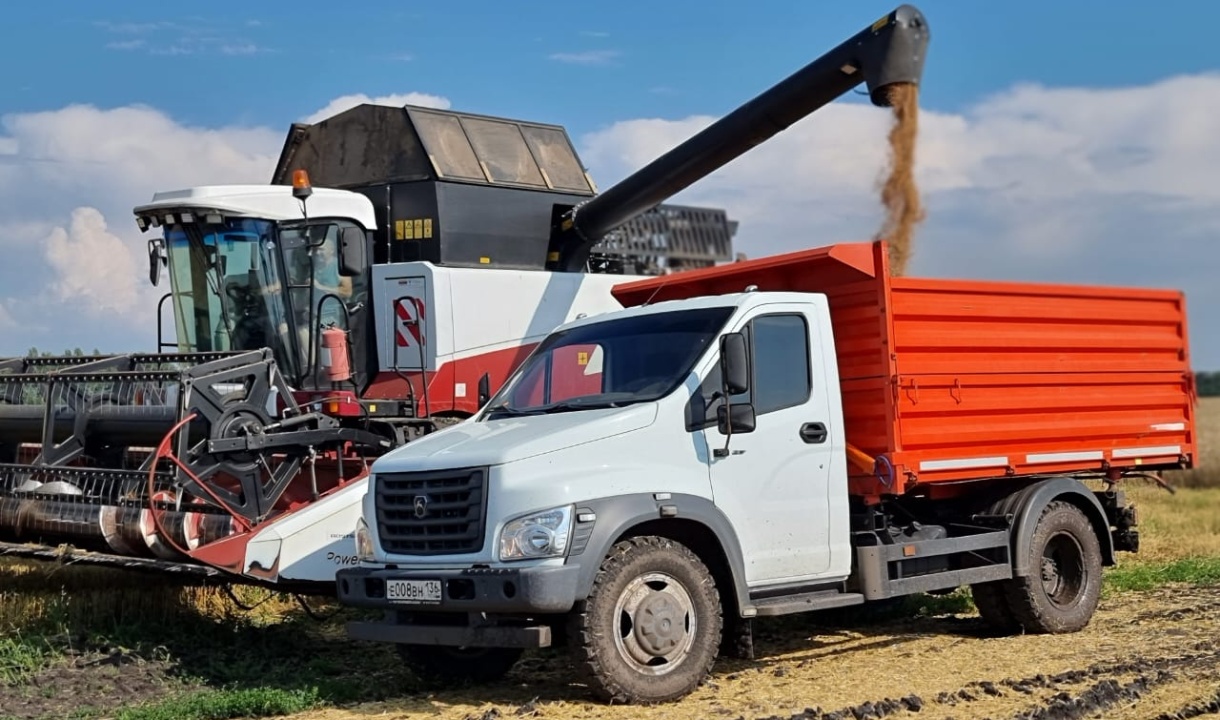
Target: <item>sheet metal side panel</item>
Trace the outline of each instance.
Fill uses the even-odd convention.
[[[882,309],[878,301],[881,294],[880,284],[875,278],[867,281],[838,287],[828,294],[843,405],[846,439],[848,443],[870,455],[888,452],[892,446],[893,422],[889,415],[890,371],[887,359],[888,339],[885,335]]]
[[[1117,466],[1171,465],[1181,454],[1193,459],[1196,445],[1183,296],[1173,291],[895,278],[891,281],[892,341],[897,360],[896,442],[891,460],[917,474],[920,483],[1013,473],[1102,469],[1105,461]]]

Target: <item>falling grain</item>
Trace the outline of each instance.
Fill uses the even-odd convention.
[[[879,236],[887,241],[889,246],[891,275],[898,276],[903,275],[911,252],[911,243],[916,225],[925,218],[914,174],[915,150],[918,132],[918,89],[916,85],[903,83],[891,86],[889,98],[894,117],[894,123],[889,134],[890,155],[887,175],[881,189],[882,202],[886,210],[886,219]]]

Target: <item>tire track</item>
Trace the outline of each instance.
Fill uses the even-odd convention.
[[[1220,715],[1220,688],[1212,696],[1189,704],[1177,711],[1158,715],[1154,720],[1185,720],[1206,715]]]
[[[540,659],[524,666],[503,685],[414,695],[398,701],[308,713],[309,720],[354,720],[381,713],[394,718],[426,715],[441,720],[515,717],[526,700],[532,717],[591,720],[913,720],[921,717],[1004,720],[1069,720],[1102,716],[1116,720],[1171,720],[1216,717],[1220,693],[1220,594],[1213,588],[1123,594],[1108,601],[1087,630],[1068,636],[1022,635],[993,637],[974,613],[949,614],[891,623],[836,625],[802,622],[775,624],[760,633],[757,661],[724,661],[704,686],[682,702],[653,707],[607,705],[589,701],[585,687],[572,683],[562,657]]]
[[[932,704],[950,708],[1008,696],[1006,691],[1029,696],[1044,694],[1041,702],[1011,716],[1013,720],[1077,720],[1107,709],[1121,702],[1137,702],[1154,688],[1178,679],[1180,670],[1213,670],[1220,666],[1220,655],[1215,642],[1202,641],[1195,644],[1193,654],[1164,657],[1141,657],[1121,662],[1100,662],[1083,669],[1065,671],[1051,675],[1040,674],[994,681],[972,681],[953,691],[942,691],[929,703],[914,694],[898,698],[884,698],[828,711],[815,707],[791,714],[759,717],[755,720],[865,720],[878,719],[909,712],[917,713]],[[1074,695],[1065,690],[1090,682],[1086,689]],[[1115,678],[1130,675],[1135,677],[1124,683]]]

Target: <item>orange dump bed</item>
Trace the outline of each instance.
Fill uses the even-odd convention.
[[[950,490],[949,481],[995,476],[1190,466],[1197,453],[1184,295],[1175,291],[1001,282],[890,277],[884,242],[842,244],[621,284],[612,291],[623,305],[740,291],[753,284],[760,290],[819,292],[829,297],[850,455],[854,457],[851,492],[871,496],[923,488]]]

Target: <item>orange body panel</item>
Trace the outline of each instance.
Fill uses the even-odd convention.
[[[842,244],[626,283],[612,291],[623,305],[741,291],[752,284],[760,290],[819,292],[829,297],[848,444],[877,460],[872,475],[852,467],[851,493],[872,497],[943,486],[956,481],[1033,474],[1143,470],[1194,465],[1197,450],[1184,295],[1176,291],[1007,282],[890,277],[884,242]]]

